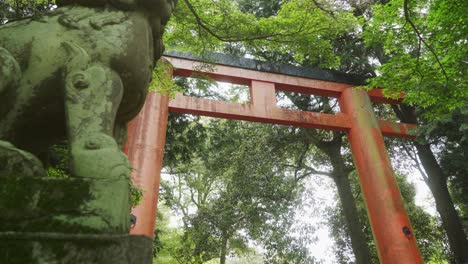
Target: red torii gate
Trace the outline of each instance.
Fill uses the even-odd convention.
[[[194,59],[168,55],[164,57],[174,66],[174,75],[187,77],[194,73],[202,73],[208,75],[215,80],[250,86],[250,104],[243,104],[178,95],[172,101],[166,96],[150,93],[141,112],[129,125],[127,142],[125,150],[135,170],[132,176],[135,184],[145,190],[142,202],[131,211],[138,220],[131,234],[153,237],[166,132],[168,113],[173,112],[284,125],[342,131],[347,133],[358,173],[381,263],[413,264],[422,262],[416,242],[394,175],[385,147],[383,136],[409,138],[414,137],[408,132],[416,125],[391,122],[377,119],[374,114],[371,103],[398,103],[398,101],[385,98],[380,90],[373,90],[369,92],[354,88],[356,85],[346,83],[293,76],[275,72],[268,72],[228,65],[216,65],[214,72],[207,72],[196,66],[198,62]],[[337,114],[317,113],[277,108],[275,90],[287,91],[339,98],[341,112]]]

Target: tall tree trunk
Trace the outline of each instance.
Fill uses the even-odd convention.
[[[434,197],[438,213],[439,212],[442,222],[442,224],[448,236],[450,247],[456,259],[457,263],[468,263],[468,242],[459,217],[455,209],[452,199],[448,190],[446,177],[438,163],[429,145],[423,145],[415,142],[414,144],[418,151],[418,155],[425,170],[428,177],[427,183]]]
[[[220,255],[220,264],[225,264],[226,262],[227,249],[228,237],[227,235],[223,235],[222,238],[221,250]]]
[[[447,186],[447,177],[438,163],[429,145],[427,144],[420,144],[417,142],[413,142],[418,152],[418,156],[426,173],[428,178],[426,182],[434,197],[437,210],[441,218],[443,227],[447,234],[449,241],[450,248],[455,258],[457,263],[468,263],[468,241],[459,217],[456,211]],[[417,119],[413,108],[405,105],[393,106],[395,113],[402,122],[413,123],[417,123]]]
[[[352,193],[351,186],[348,176],[349,172],[341,155],[341,137],[337,138],[332,142],[323,144],[319,144],[319,148],[323,150],[329,157],[333,168],[333,179],[337,187],[340,200],[347,225],[348,229],[347,228],[351,241],[351,246],[358,264],[368,264],[373,263],[369,248],[363,231],[363,226],[359,219],[354,197]]]
[[[362,230],[360,221],[358,219],[357,210],[355,205],[354,198],[351,191],[349,179],[347,175],[335,175],[334,180],[337,186],[338,191],[340,200],[348,228],[351,241],[351,245],[356,259],[356,263],[361,263],[363,264],[372,263],[372,260],[368,246]]]
[[[332,141],[323,141],[313,130],[309,130],[309,138],[313,143],[329,157],[333,168],[332,176],[337,186],[338,192],[347,226],[348,234],[351,240],[351,245],[357,264],[368,264],[373,263],[369,248],[363,231],[364,229],[362,224],[359,220],[356,206],[348,176],[350,170],[347,169],[341,154],[342,140],[343,134],[334,131]],[[289,99],[301,110],[307,111],[306,107],[301,103],[296,101],[298,98],[290,97]],[[320,100],[324,100],[324,112],[331,111],[331,107],[326,107],[330,102],[323,98]]]

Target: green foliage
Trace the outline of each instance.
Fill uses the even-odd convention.
[[[173,257],[179,259],[181,263],[200,263],[232,253],[239,255],[251,251],[247,245],[248,240],[258,241],[265,244],[268,251],[269,264],[287,260],[291,263],[298,263],[310,258],[304,244],[289,236],[294,217],[293,210],[297,196],[301,188],[289,167],[284,164],[295,155],[287,151],[288,145],[277,145],[278,134],[271,133],[273,128],[249,123],[206,120],[203,123],[202,137],[193,141],[190,150],[182,156],[172,156],[185,159],[184,163],[168,161],[169,169],[173,175],[170,181],[164,182],[162,195],[166,204],[183,215],[184,233],[181,238],[181,246],[173,252]],[[186,137],[185,133],[192,133],[190,124],[178,138]],[[280,133],[282,129],[273,129]]]
[[[440,166],[447,178],[448,184],[452,197],[465,228],[466,233],[468,230],[468,178],[465,176],[468,175],[467,151],[468,147],[468,103],[465,103],[463,107],[457,109],[451,113],[444,115],[436,122],[429,122],[420,133],[424,136],[425,143],[429,142],[436,146]]]
[[[466,41],[468,34],[468,5],[466,1],[449,0],[445,1],[408,1],[409,5],[405,6],[405,0],[392,0],[385,4],[374,4],[372,18],[368,21],[364,35],[367,44],[372,47],[382,47],[385,55],[380,59],[384,63],[378,68],[379,76],[371,80],[370,87],[384,87],[387,95],[394,96],[404,92],[406,96],[406,102],[410,104],[416,104],[426,109],[428,118],[435,119],[462,106],[468,98],[467,73],[466,60],[468,52]]]
[[[161,202],[158,206],[157,218],[156,222],[157,222],[156,228],[154,233],[155,237],[153,243],[153,263],[158,264],[178,264],[177,260],[171,256],[176,255],[176,250],[181,247],[180,241],[180,237],[183,235],[182,230],[169,227],[169,222],[172,215],[169,209]]]
[[[283,3],[283,1],[279,0],[238,0],[239,10],[244,13],[250,13],[255,15],[255,17],[268,17],[276,15],[280,9]]]
[[[164,95],[168,95],[172,98],[174,98],[177,92],[183,92],[183,89],[175,83],[172,74],[173,68],[172,70],[172,65],[168,62],[164,60],[159,60],[156,66],[153,71],[152,78],[151,82],[149,86],[149,91],[154,91]]]
[[[323,66],[331,67],[339,65],[338,57],[334,53],[332,42],[335,37],[341,33],[354,29],[357,23],[352,14],[343,10],[337,9],[335,18],[331,16],[317,7],[312,1],[304,0],[294,0],[283,3],[280,8],[278,3],[273,7],[275,16],[268,16],[267,11],[264,18],[249,12],[252,8],[236,1],[218,1],[198,0],[196,1],[180,1],[177,10],[167,28],[167,34],[165,34],[165,42],[169,49],[175,49],[181,51],[189,51],[198,54],[202,54],[206,52],[221,51],[225,43],[242,43],[243,49],[270,50],[292,54],[298,61],[311,60]]]
[[[415,204],[415,196],[416,194],[414,186],[405,179],[405,177],[397,175],[396,179],[398,183],[402,196],[405,202],[405,206],[417,239],[418,246],[425,263],[449,263],[449,252],[446,251],[447,245],[447,239],[437,219],[426,212],[420,207]],[[347,263],[351,261],[352,252],[350,248],[350,240],[346,232],[346,226],[343,214],[340,208],[330,208],[330,215],[327,216],[332,231],[332,235],[336,242],[337,246],[335,250],[336,255],[339,260]],[[361,192],[357,175],[354,171],[350,176],[352,183],[353,193],[355,193],[355,200],[361,222],[366,223],[364,232],[375,263],[379,263],[375,244],[367,215],[365,202]]]
[[[69,167],[68,169],[69,160],[68,147],[66,142],[61,142],[63,143],[56,144],[49,148],[48,155],[48,161],[49,163],[47,167],[47,174],[49,177],[62,178],[69,178]]]
[[[38,15],[51,9],[55,3],[55,0],[2,0],[0,3],[0,25],[10,20],[15,20],[36,15]]]
[[[129,196],[131,207],[133,207],[139,204],[143,198],[144,192],[142,189],[137,186],[130,180],[129,181]]]
[[[48,177],[59,178],[65,178],[69,176],[64,172],[65,171],[53,167],[49,167],[47,170],[47,173]]]

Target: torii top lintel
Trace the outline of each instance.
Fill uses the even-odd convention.
[[[200,58],[181,53],[168,53],[163,57],[173,65],[175,76],[189,77],[194,73],[206,74],[215,80],[250,86],[250,104],[243,104],[184,96],[179,94],[169,104],[169,110],[173,112],[249,121],[287,125],[311,128],[317,128],[342,131],[348,131],[352,125],[348,116],[343,113],[332,114],[318,113],[278,108],[276,101],[276,90],[340,98],[343,91],[360,85],[364,83],[364,79],[358,76],[342,74],[337,72],[309,69],[286,65],[276,65],[243,58],[236,58],[224,55],[215,55],[216,64],[213,72],[200,67]],[[414,137],[410,132],[416,125],[378,120],[379,126],[383,135],[391,137],[410,138]],[[375,89],[368,92],[370,100],[375,103],[386,103],[393,104],[401,101],[385,98],[380,89]]]

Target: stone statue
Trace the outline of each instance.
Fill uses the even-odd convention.
[[[138,113],[145,100],[154,65],[163,53],[162,33],[178,0],[57,0],[59,8],[49,13],[0,26],[0,181],[3,186],[21,181],[28,185],[32,180],[41,182],[46,174],[43,166],[44,154],[51,145],[66,137],[69,145],[71,178],[68,191],[53,190],[38,192],[23,205],[9,206],[0,188],[0,210],[6,210],[2,222],[12,222],[12,226],[0,228],[0,231],[49,232],[62,228],[59,232],[122,234],[128,233],[130,222],[130,212],[128,194],[128,184],[131,168],[127,159],[120,149],[125,139],[126,123]],[[75,191],[83,184],[87,195],[80,204],[51,213],[43,208],[40,202],[56,192],[64,192],[60,199],[65,199]]]

